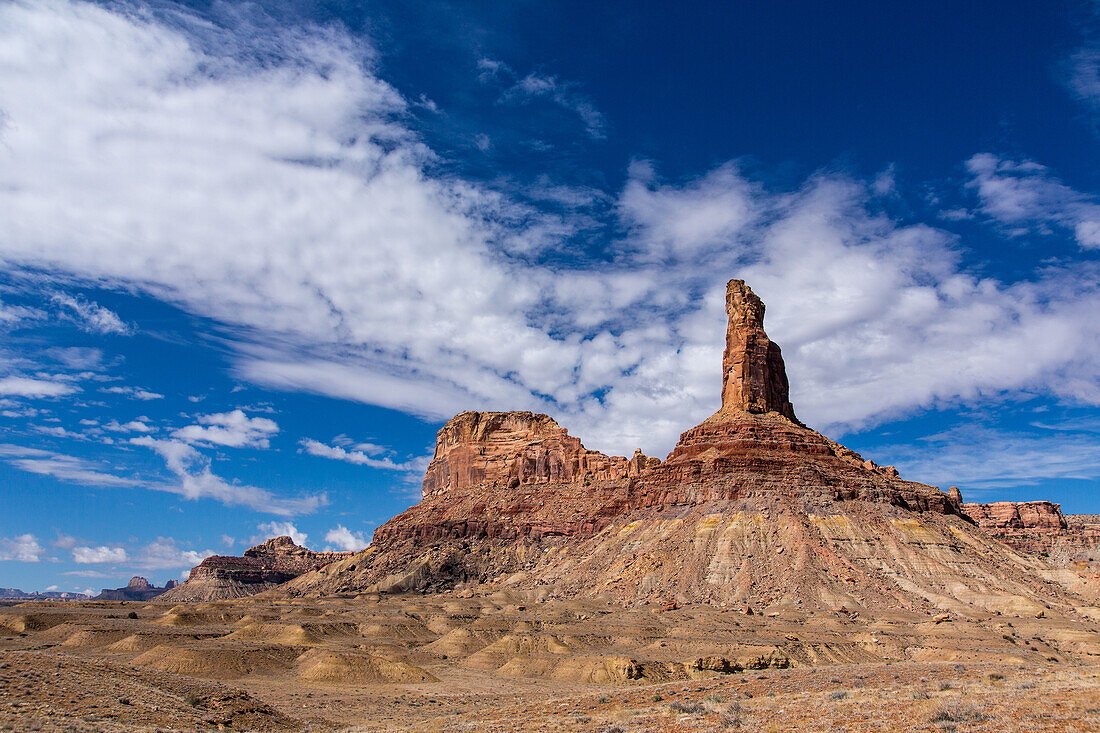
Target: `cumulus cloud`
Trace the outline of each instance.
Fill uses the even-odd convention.
[[[718,407],[724,321],[722,291],[728,277],[745,277],[768,304],[768,331],[785,349],[798,414],[816,427],[860,427],[920,408],[1027,390],[1100,405],[1097,271],[1088,263],[1044,270],[1018,282],[1001,282],[960,266],[956,237],[936,227],[894,219],[881,212],[885,181],[860,181],[832,172],[818,174],[791,190],[773,191],[731,162],[690,179],[662,182],[646,164],[635,165],[599,224],[622,235],[603,256],[549,266],[519,255],[534,239],[551,249],[560,233],[530,232],[509,196],[439,172],[434,153],[403,124],[407,104],[336,30],[270,29],[281,53],[258,64],[248,45],[256,34],[225,32],[213,43],[209,23],[181,27],[96,5],[49,1],[0,7],[0,102],[7,120],[0,177],[0,219],[9,225],[0,247],[5,262],[133,288],[214,320],[229,333],[234,375],[273,388],[322,393],[442,419],[464,409],[530,409],[552,413],[592,447],[628,455],[636,446],[657,455],[670,449],[679,433]],[[1007,226],[1046,227],[1090,246],[1091,196],[1069,196],[1050,172],[978,159],[975,172],[982,210]],[[172,441],[152,441],[191,494],[262,507],[270,493],[223,482],[184,439],[207,445],[262,444],[274,431],[245,429],[240,425],[198,422]],[[1028,190],[1038,180],[1062,209],[1050,216],[998,192]],[[516,91],[552,100],[562,82],[534,75]],[[527,77],[497,77],[513,87]]]
[[[379,447],[368,444],[367,449],[353,449],[349,450],[339,445],[330,445],[311,439],[303,439],[299,442],[303,450],[310,455],[332,459],[372,468],[404,472],[420,475],[425,470],[430,459],[423,457],[401,462],[397,462],[388,457],[378,457]]]
[[[195,550],[182,548],[173,537],[159,537],[138,550],[135,561],[139,567],[154,570],[183,568],[188,569],[201,563],[205,558],[217,553],[211,550]]]
[[[276,421],[264,417],[249,418],[242,410],[238,409],[227,413],[218,413],[199,416],[196,421],[200,424],[187,426],[173,432],[173,437],[187,443],[198,443],[231,447],[252,447],[265,448],[269,447],[269,438],[279,431]]]
[[[73,561],[82,564],[123,563],[129,558],[124,547],[99,546],[95,547],[85,546],[77,546],[72,549]]]
[[[32,398],[64,396],[76,392],[78,388],[66,383],[47,380],[13,376],[0,378],[0,395],[8,395]]]
[[[89,333],[127,335],[133,330],[114,312],[93,302],[69,295],[59,293],[53,295],[51,300],[57,306],[63,318],[73,321],[81,328]]]
[[[1074,190],[1054,177],[1045,166],[1030,160],[1007,160],[988,153],[981,153],[967,160],[967,169],[973,177],[969,185],[977,191],[981,206],[981,212],[1005,226],[1013,236],[1032,232],[1049,233],[1054,229],[1068,230],[1083,249],[1100,249],[1100,203],[1096,198]]]
[[[619,211],[623,220],[634,232],[628,244],[642,249],[647,259],[665,260],[700,256],[710,249],[722,248],[728,250],[737,243],[739,236],[759,213],[759,188],[740,175],[734,165],[727,164],[683,185],[658,184],[652,164],[646,161],[637,161],[630,166],[627,182],[619,199]]]
[[[264,534],[260,537],[254,537],[253,541],[258,543],[274,537],[285,536],[289,536],[297,545],[305,547],[308,539],[308,535],[300,531],[292,522],[277,522],[273,521],[257,525],[257,529]]]
[[[156,488],[179,494],[191,500],[214,499],[228,505],[246,506],[258,511],[285,516],[312,513],[328,502],[324,494],[308,494],[295,498],[278,497],[266,489],[245,484],[227,482],[212,472],[210,460],[186,443],[176,440],[158,440],[146,435],[129,439],[129,444],[147,447],[153,450],[163,458],[169,471],[177,477],[180,483],[163,485]]]
[[[334,549],[338,551],[358,551],[367,547],[369,541],[364,535],[354,533],[350,530],[342,525],[338,524],[335,528],[329,530],[325,536],[325,540],[331,547],[325,549],[331,551]]]
[[[33,534],[24,534],[9,538],[0,538],[0,561],[38,562],[42,560],[45,551]]]

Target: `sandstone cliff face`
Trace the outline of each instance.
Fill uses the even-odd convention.
[[[1068,567],[1076,565],[1086,566],[1095,565],[1100,559],[1100,523],[1081,516],[1075,517],[1073,522],[1063,515],[1060,505],[1047,501],[1018,502],[1003,501],[990,503],[964,503],[964,511],[992,536],[1020,551],[1043,556],[1057,566]]]
[[[333,562],[354,555],[354,552],[315,552],[295,544],[290,537],[283,536],[270,539],[245,551],[242,557],[226,556],[210,556],[192,570],[187,581],[162,595],[159,600],[174,602],[210,601],[246,597],[269,589]]]
[[[1045,501],[1021,502],[1001,501],[987,504],[973,503],[964,504],[964,511],[984,529],[996,531],[1001,530],[1024,530],[1035,533],[1058,532],[1067,529],[1067,523],[1061,511],[1060,505]]]
[[[630,459],[591,452],[548,416],[521,412],[465,412],[452,419],[439,431],[435,455],[424,479],[423,500],[379,528],[368,550],[286,583],[279,594],[344,595],[370,590],[439,590],[470,582],[498,581],[552,595],[608,594],[626,601],[669,598],[682,602],[786,602],[816,606],[886,604],[912,608],[976,606],[988,610],[1035,612],[1043,595],[1055,592],[1030,568],[1019,578],[1020,561],[1005,546],[981,532],[963,513],[960,494],[901,479],[895,469],[876,465],[796,421],[781,353],[763,332],[763,304],[742,281],[734,280],[727,287],[728,324],[723,365],[723,405],[717,413],[684,434],[665,462],[637,453]]]
[[[763,328],[765,308],[763,303],[741,279],[728,282],[726,297],[726,312],[729,320],[723,362],[722,414],[738,410],[756,414],[775,412],[797,423],[793,407],[789,400],[789,386],[780,347],[768,338]]]

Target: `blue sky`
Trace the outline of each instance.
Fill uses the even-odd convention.
[[[881,4],[551,3],[94,3],[0,1],[0,223],[0,586],[67,590],[118,586],[137,573],[162,584],[212,553],[235,554],[269,535],[289,533],[313,548],[360,549],[376,526],[415,501],[438,426],[461,409],[529,409],[549,413],[593,449],[661,456],[719,404],[724,282],[744,277],[768,304],[767,330],[785,349],[796,410],[805,422],[903,474],[980,500],[1050,498],[1073,512],[1100,512],[1100,6],[1094,2]]]

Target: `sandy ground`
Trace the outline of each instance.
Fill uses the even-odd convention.
[[[1084,618],[988,616],[939,620],[900,612],[868,618],[853,613],[801,614],[791,609],[765,609],[752,615],[708,606],[626,608],[601,601],[530,602],[511,592],[300,601],[247,600],[189,606],[148,603],[27,604],[0,609],[0,731],[218,730],[487,731],[875,730],[1100,731],[1100,637],[1096,623]]]

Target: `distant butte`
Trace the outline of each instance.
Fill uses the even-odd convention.
[[[269,589],[333,562],[356,554],[352,552],[314,552],[298,545],[288,536],[280,536],[266,541],[245,551],[241,557],[229,556],[209,556],[191,571],[187,581],[162,596],[158,600],[172,602],[189,602],[225,600],[250,596]]]

